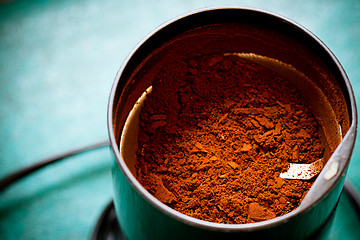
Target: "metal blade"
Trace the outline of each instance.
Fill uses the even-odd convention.
[[[323,160],[322,158],[310,164],[304,164],[290,163],[290,165],[289,169],[285,172],[280,174],[280,177],[286,179],[308,180],[312,178],[318,174],[322,169],[324,165]]]

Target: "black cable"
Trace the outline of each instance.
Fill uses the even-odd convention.
[[[34,164],[28,167],[21,169],[18,171],[4,178],[0,181],[0,192],[4,190],[9,186],[15,182],[37,170],[38,170],[53,163],[58,162],[68,157],[72,156],[88,151],[104,147],[109,146],[109,141],[101,141],[103,142],[99,142],[92,144],[73,150],[67,152],[62,154],[57,155]]]

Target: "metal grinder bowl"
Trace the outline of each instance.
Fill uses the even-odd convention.
[[[279,15],[262,10],[236,7],[215,7],[191,12],[170,21],[157,28],[136,46],[119,69],[112,88],[108,108],[108,128],[113,156],[113,169],[114,202],[118,220],[123,232],[128,239],[238,239],[242,238],[261,239],[294,239],[319,238],[326,235],[339,199],[356,138],[357,118],[355,99],[350,83],[341,65],[331,51],[312,33],[298,24]],[[327,162],[298,208],[287,214],[265,221],[246,224],[223,224],[204,221],[190,217],[176,211],[162,203],[144,189],[135,177],[134,157],[132,157],[137,138],[136,126],[129,131],[130,138],[124,148],[120,148],[120,140],[129,113],[140,96],[152,84],[153,74],[171,56],[194,56],[198,54],[220,53],[249,53],[278,61],[294,68],[312,81],[315,88],[320,89],[321,94],[313,94],[313,89],[299,79],[297,86],[313,112],[314,116],[321,125],[320,134],[326,148],[324,157]],[[203,41],[202,47],[196,49],[191,46],[194,41]],[[273,69],[285,75],[286,71]],[[122,153],[119,149],[125,149]]]

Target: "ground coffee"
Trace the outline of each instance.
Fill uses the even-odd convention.
[[[191,59],[179,59],[164,65],[155,77],[152,93],[148,97],[141,111],[136,164],[137,178],[142,185],[159,200],[181,213],[200,219],[217,223],[240,224],[256,222],[270,219],[288,213],[298,206],[304,196],[314,181],[290,180],[280,179],[279,174],[287,170],[289,163],[310,163],[322,157],[324,150],[318,135],[318,124],[296,89],[289,82],[268,69],[233,55],[225,56],[220,54],[199,56]]]

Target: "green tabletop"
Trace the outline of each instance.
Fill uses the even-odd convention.
[[[179,15],[198,8],[221,5],[236,5],[254,7],[273,11],[296,21],[307,28],[324,41],[339,59],[348,75],[354,89],[357,102],[360,103],[360,1],[355,0],[279,1],[259,0],[239,1],[191,0],[181,1],[159,0],[155,1],[125,0],[47,0],[9,0],[0,2],[0,178],[42,159],[82,146],[107,139],[107,102],[112,82],[119,67],[126,56],[139,41],[148,33],[163,22]],[[98,218],[106,204],[112,199],[112,188],[110,162],[111,155],[108,148],[84,153],[48,167],[18,182],[0,194],[0,239],[88,239]],[[348,198],[344,194],[339,203],[331,233],[330,239],[360,239],[360,222]],[[348,173],[348,178],[360,189],[360,140],[359,135]]]

